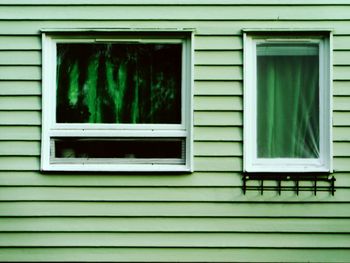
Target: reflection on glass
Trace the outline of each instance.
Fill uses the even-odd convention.
[[[262,44],[257,46],[257,96],[258,100],[257,117],[257,127],[258,157],[263,158],[318,158],[319,154],[319,65],[318,46],[313,44],[305,45]]]
[[[126,43],[110,44],[66,43],[57,45],[57,99],[56,118],[58,123],[171,123],[181,123],[181,64],[182,44],[134,44]]]

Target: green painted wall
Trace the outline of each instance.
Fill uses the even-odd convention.
[[[350,262],[350,15],[350,2],[346,0],[254,0],[250,1],[236,0],[162,0],[100,0],[0,0],[0,261],[38,261],[179,262]],[[85,174],[65,173],[43,174],[39,172],[41,109],[41,28],[191,28],[195,29],[194,82],[194,173],[177,175],[161,174]],[[310,192],[299,193],[283,192],[281,196],[274,192],[267,192],[262,196],[256,192],[242,193],[242,59],[243,53],[242,28],[333,28],[333,105],[334,173],[337,189],[335,197],[325,192],[314,195]]]

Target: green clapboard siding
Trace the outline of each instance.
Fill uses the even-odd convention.
[[[243,106],[242,97],[238,96],[231,96],[233,97],[227,96],[196,96],[194,99],[194,110],[199,110],[203,111],[207,110],[220,111],[226,111],[224,110],[231,111],[236,110],[241,111],[243,110]],[[346,103],[346,101],[343,102]]]
[[[8,0],[0,2],[0,4],[5,6],[10,4],[27,5],[41,5],[44,3],[47,5],[66,5],[70,6],[77,5],[105,5],[116,4],[121,6],[126,5],[140,5],[140,4],[148,6],[161,5],[170,5],[174,6],[181,5],[205,5],[203,6],[210,5],[227,6],[256,5],[260,5],[267,6],[276,4],[284,6],[284,5],[291,6],[304,6],[305,2],[301,0],[296,0],[292,2],[285,0],[268,0],[270,1],[262,0],[253,0],[248,2],[244,0],[221,0],[220,2],[213,0],[196,0],[178,1],[174,2],[173,0],[131,0],[127,2],[120,0],[102,0],[98,2],[91,0],[78,0],[74,1],[64,0],[53,0],[49,2],[45,0]],[[317,6],[329,5],[331,3],[327,0],[310,0],[307,4],[312,6],[316,5]],[[350,4],[345,0],[334,0],[331,4],[338,5]]]
[[[242,128],[238,127],[196,127],[195,126],[194,131],[195,140],[200,140],[219,141],[241,141],[242,139]]]
[[[347,263],[350,257],[350,2],[346,0],[251,0],[144,0],[100,0],[0,0],[0,262],[7,262],[247,262],[308,262]],[[129,29],[169,29],[190,28],[194,31],[193,46],[193,153],[194,173],[150,173],[66,172],[40,173],[42,68],[42,49],[40,29],[75,29],[80,28]],[[244,28],[332,29],[333,37],[332,67],[333,119],[333,165],[336,189],[334,197],[328,192],[303,191],[297,195],[294,191],[266,191],[262,194],[258,191],[242,192],[243,162],[243,79],[252,77],[243,75],[243,43],[242,32]],[[313,187],[313,181],[300,182],[300,186]],[[294,181],[282,181],[282,186],[295,186]],[[277,181],[264,181],[265,186],[275,186]],[[249,185],[259,186],[261,181],[248,181]],[[319,186],[329,186],[324,182],[319,182]]]
[[[0,111],[0,125],[40,125],[41,123],[41,112],[39,111],[27,111],[21,110],[15,111],[3,110],[5,111]]]
[[[211,112],[213,111],[198,111],[194,113],[194,122],[195,126],[241,126],[243,121],[241,112],[220,111]]]
[[[41,82],[39,81],[0,81],[0,95],[41,95]]]
[[[41,63],[41,53],[38,51],[26,51],[20,50],[22,51],[17,51],[1,50],[0,53],[0,65],[40,65]]]
[[[326,258],[331,258],[333,262],[347,262],[343,260],[350,257],[350,251],[347,249],[333,249],[327,250],[323,248],[315,249],[305,249],[301,248],[295,249],[272,249],[246,248],[242,249],[230,248],[222,248],[124,248],[41,248],[5,248],[1,250],[0,260],[9,261],[16,261],[18,260],[40,262],[54,261],[58,258],[65,261],[72,261],[95,262],[101,261],[112,262],[192,262],[200,261],[205,262],[254,262],[258,263],[265,262],[280,262],[280,260],[286,258],[291,262],[305,262],[305,259],[311,262],[322,262]]]
[[[242,67],[238,66],[228,66],[224,65],[224,66],[219,65],[217,66],[195,66],[194,75],[195,73],[195,80],[242,80]]]
[[[334,52],[333,61],[334,65],[348,65],[348,62],[350,58],[350,50],[345,50],[347,51],[338,51]]]
[[[336,111],[349,111],[350,109],[350,96],[344,96],[340,97],[334,97],[333,104],[334,102],[334,107],[332,108]]]
[[[336,126],[349,126],[350,124],[350,112],[343,111],[345,112],[334,112],[333,115],[333,125]]]
[[[342,95],[349,96],[350,94],[350,81],[334,81],[333,86],[334,89],[333,92],[334,95]]]
[[[15,171],[19,170],[19,171],[23,170],[34,171],[38,171],[39,169],[39,159],[38,157],[28,156],[0,156],[0,171],[4,170],[9,171]]]
[[[41,40],[39,36],[16,36],[18,35],[13,36],[3,35],[5,36],[0,36],[0,50],[12,51],[13,50],[26,50],[24,51],[31,50],[40,50],[41,48]]]
[[[0,29],[3,34],[10,35],[37,35],[40,28],[92,28],[96,27],[109,28],[159,28],[160,24],[158,20],[153,20],[153,19],[141,21],[133,20],[133,22],[128,21],[118,20],[115,15],[113,20],[103,21],[95,21],[89,20],[77,21],[68,19],[59,21],[55,20],[39,21],[35,20],[31,21],[20,21],[22,20],[11,21],[11,27],[7,26],[7,23],[0,23]],[[196,20],[190,21],[178,21],[174,22],[169,19],[160,23],[166,28],[195,28],[197,34],[205,36],[221,35],[235,35],[240,36],[242,33],[242,28],[261,28],[262,26],[261,21],[257,20],[223,21],[200,21]],[[270,21],[264,21],[263,28],[305,28],[306,23],[309,28],[330,28],[330,24],[334,27],[335,41],[334,50],[347,50],[350,48],[346,44],[346,38],[350,33],[350,29],[347,21],[329,21],[325,20],[311,21],[280,21],[273,19]]]
[[[39,66],[0,66],[0,80],[40,80],[41,78],[41,70]]]
[[[243,91],[243,89],[241,81],[219,81],[213,80],[215,81],[195,81],[194,85],[195,89],[195,91],[194,89],[195,95],[242,95]]]
[[[0,141],[0,156],[3,155],[27,156],[39,156],[40,154],[40,144],[39,142],[25,141]]]
[[[242,65],[243,63],[243,55],[242,51],[196,51],[195,54],[195,59],[196,65]]]
[[[41,131],[40,127],[36,126],[0,126],[0,141],[15,140],[25,141],[29,140],[36,140],[36,141],[40,140],[41,132]]]
[[[334,155],[337,156],[350,156],[350,142],[335,142],[334,145]]]
[[[334,140],[345,141],[350,141],[350,127],[334,127],[333,130],[333,136]]]
[[[0,15],[3,19],[20,20],[49,20],[54,18],[58,20],[109,20],[117,18],[121,20],[137,19],[146,20],[151,18],[157,20],[171,19],[172,20],[230,20],[273,20],[277,18],[280,20],[311,20],[320,19],[320,13],[323,20],[343,20],[348,19],[348,14],[350,11],[350,6],[345,5],[341,8],[331,5],[326,8],[328,12],[324,12],[325,7],[319,6],[305,6],[301,8],[298,6],[291,6],[287,8],[277,5],[273,8],[266,6],[260,6],[258,10],[255,6],[216,6],[214,5],[209,8],[205,6],[180,6],[170,9],[166,6],[122,6],[112,5],[107,8],[103,6],[26,6],[19,9],[14,6],[3,6],[0,11]]]
[[[96,218],[86,217],[64,217],[66,218],[54,217],[50,218],[46,217],[35,218],[31,217],[20,217],[14,218],[8,217],[4,217],[0,219],[0,230],[3,232],[48,232],[52,233],[57,232],[118,232],[122,233],[135,232],[141,233],[154,232],[164,233],[175,232],[184,233],[188,232],[199,233],[214,232],[223,233],[227,232],[246,233],[251,233],[263,231],[267,233],[298,233],[302,232],[307,233],[325,233],[330,234],[335,233],[344,234],[350,232],[349,227],[350,219],[312,218],[232,218],[205,218],[207,217],[191,218],[159,217],[134,217],[130,218],[120,217],[100,217]]]
[[[39,96],[1,96],[0,99],[0,110],[40,110],[41,108],[41,97]]]
[[[193,247],[205,247],[209,248],[228,247],[242,248],[249,247],[263,248],[267,247],[276,248],[283,248],[287,247],[294,248],[333,248],[350,247],[350,241],[346,235],[340,234],[275,234],[267,233],[255,234],[225,233],[22,233],[2,233],[0,240],[0,246],[21,246],[60,247],[102,247]],[[332,243],[329,242],[329,238],[332,238]]]
[[[241,37],[232,35],[233,36],[220,36],[219,38],[216,36],[202,36],[204,35],[196,37],[195,48],[197,50],[226,50],[224,51],[233,50],[241,50],[243,49],[243,45]]]
[[[49,201],[45,202],[37,201],[27,202],[29,201],[19,202],[4,201],[0,203],[0,216],[12,217],[33,216],[100,216],[108,216],[157,217],[162,216],[183,217],[252,217],[257,218],[261,217],[292,218],[350,218],[350,203],[324,203],[320,202],[316,203],[293,202],[289,204],[278,202],[275,203],[265,202],[228,203],[224,202],[219,203],[213,202],[120,202],[83,202],[85,201],[67,202]]]
[[[330,194],[326,192],[319,193],[315,196],[312,191],[306,192],[302,192],[297,196],[292,192],[284,192],[279,195],[273,192],[264,193],[265,196],[251,192],[244,195],[237,183],[237,187],[217,187],[201,186],[178,188],[175,187],[170,189],[161,186],[153,187],[143,187],[139,186],[135,187],[105,187],[101,186],[95,187],[90,187],[51,186],[47,187],[41,186],[21,186],[17,187],[13,186],[0,186],[0,201],[96,201],[120,201],[124,202],[133,201],[141,201],[145,202],[154,201],[160,202],[164,201],[171,202],[185,202],[189,201],[194,202],[238,202],[238,203],[263,201],[267,198],[271,198],[271,202],[283,202],[288,203],[300,201],[301,202],[316,203],[321,201],[326,203],[333,202],[347,202],[347,193],[348,189],[338,189],[336,196],[330,199]],[[303,182],[299,185],[312,187],[312,183]],[[282,185],[294,185],[291,181]],[[325,186],[326,184],[319,183]]]
[[[350,78],[348,74],[349,70],[350,70],[350,66],[334,66],[333,69],[334,70],[333,75],[334,80],[349,80]]]

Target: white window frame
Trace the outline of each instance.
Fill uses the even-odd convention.
[[[311,31],[295,32],[291,31],[287,32],[255,31],[246,30],[243,35],[244,43],[244,152],[244,172],[285,172],[289,173],[298,172],[332,172],[332,162],[331,158],[332,154],[332,114],[331,116],[332,108],[332,83],[331,78],[332,74],[331,67],[332,63],[331,56],[331,52],[332,36],[330,31],[320,32]],[[315,43],[319,45],[319,95],[320,107],[319,114],[320,148],[320,154],[319,158],[312,158],[308,159],[304,158],[257,158],[257,74],[256,70],[257,62],[256,46],[260,43],[285,43],[289,44],[294,43]]]
[[[87,33],[83,31],[64,32],[51,30],[43,30],[42,37],[42,134],[41,157],[41,170],[46,171],[127,171],[131,172],[146,171],[191,172],[193,168],[192,154],[193,150],[192,135],[193,118],[192,114],[193,74],[193,32],[189,30],[163,31],[130,31],[113,32],[105,31],[94,33]],[[181,116],[181,124],[78,124],[56,123],[56,55],[57,43],[120,43],[118,42],[145,43],[182,43],[182,51]],[[50,155],[51,145],[51,138],[67,138],[71,137],[100,138],[133,138],[138,139],[147,138],[181,138],[185,140],[184,161],[166,163],[166,159],[157,159],[141,160],[135,159],[135,162],[131,159],[117,158],[114,160],[110,158],[101,160],[97,162],[83,162],[78,158],[72,158],[66,162],[54,162]]]

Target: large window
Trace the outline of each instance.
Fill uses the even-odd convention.
[[[318,34],[276,34],[267,35],[247,33],[245,37],[245,43],[244,100],[245,104],[244,113],[244,152],[245,170],[249,172],[324,172],[330,170],[330,144],[331,139],[330,132],[330,59],[329,36]]]
[[[136,33],[84,35],[51,33],[43,35],[43,119],[42,170],[111,171],[191,171],[191,128],[192,124],[191,101],[191,35],[186,33]]]

